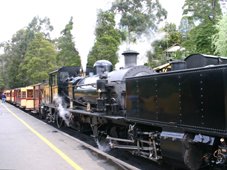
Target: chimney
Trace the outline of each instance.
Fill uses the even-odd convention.
[[[125,65],[126,69],[128,67],[136,66],[137,64],[137,57],[139,53],[135,51],[129,50],[122,53],[123,56],[124,54],[125,61]]]

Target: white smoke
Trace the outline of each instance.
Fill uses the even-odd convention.
[[[58,96],[54,96],[54,102],[57,104],[58,108],[57,106],[59,116],[63,119],[67,126],[69,126],[70,120],[70,113],[67,109],[63,107],[63,101],[62,97]]]
[[[98,147],[98,149],[104,152],[107,152],[111,150],[109,143],[104,142],[100,143],[97,139],[96,142],[96,143]],[[104,138],[104,140],[105,140],[105,139]]]
[[[85,70],[86,72],[87,58],[89,52],[94,44],[95,40],[95,32],[97,16],[97,12],[101,9],[105,10],[106,9],[110,9],[112,0],[98,0],[94,1],[79,1],[79,5],[75,6],[74,7],[76,11],[80,11],[80,14],[77,16],[75,16],[75,30],[74,28],[75,33],[74,33],[76,38],[75,40],[76,44],[76,48],[77,48],[81,57],[81,64],[84,72]],[[82,9],[87,9],[85,10],[80,10]],[[88,14],[87,10],[88,11],[90,12]]]
[[[118,54],[119,58],[119,62],[115,65],[115,67],[118,71],[118,69],[125,66],[124,59],[124,55],[123,57],[122,53],[129,49],[135,51],[139,53],[137,60],[137,65],[144,65],[148,60],[147,56],[146,55],[147,51],[150,51],[150,49],[153,53],[153,48],[151,45],[153,41],[164,39],[164,38],[166,35],[166,33],[164,32],[158,32],[154,35],[151,35],[151,37],[148,37],[144,36],[139,39],[138,39],[136,43],[127,44],[127,42],[122,43],[120,47],[119,48]]]

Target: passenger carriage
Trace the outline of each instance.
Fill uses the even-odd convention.
[[[34,110],[35,105],[34,94],[34,90],[33,86],[27,86],[26,88],[25,86],[26,92],[26,100],[25,109],[28,110]]]

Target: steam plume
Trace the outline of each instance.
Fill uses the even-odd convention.
[[[63,107],[63,101],[62,97],[58,96],[56,96],[55,95],[54,100],[58,107],[57,106],[59,116],[63,119],[67,126],[69,126],[70,120],[69,122],[70,118],[70,113],[67,109]]]

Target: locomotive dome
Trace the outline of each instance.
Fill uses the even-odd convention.
[[[99,60],[95,62],[93,68],[94,66],[97,75],[99,75],[105,72],[111,72],[113,70],[113,66],[111,62],[107,60]]]

